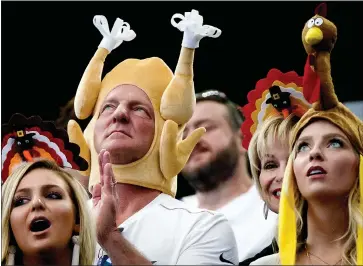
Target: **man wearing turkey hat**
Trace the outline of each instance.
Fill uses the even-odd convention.
[[[90,176],[89,187],[93,196],[93,208],[96,212],[98,241],[102,248],[98,253],[98,265],[120,264],[162,264],[166,265],[187,264],[236,264],[238,260],[235,238],[225,216],[204,210],[188,208],[181,202],[175,199],[177,174],[181,171],[194,147],[204,133],[204,128],[197,129],[186,139],[182,141],[182,133],[186,123],[193,114],[195,99],[192,68],[194,52],[203,36],[218,37],[222,31],[210,26],[203,26],[203,17],[195,10],[184,15],[174,14],[171,23],[185,34],[178,63],[174,74],[161,58],[154,57],[141,60],[128,58],[119,64],[100,81],[105,56],[124,41],[130,41],[136,36],[128,24],[117,18],[110,33],[105,17],[99,16],[94,17],[94,23],[104,37],[99,47],[84,73],[75,98],[75,112],[78,118],[83,119],[94,115],[83,134],[75,120],[68,124],[69,137],[82,147],[81,152],[90,163],[91,170],[82,174]],[[175,17],[182,20],[178,23],[174,22]]]

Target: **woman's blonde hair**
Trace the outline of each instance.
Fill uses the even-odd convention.
[[[80,254],[79,261],[80,265],[92,265],[94,261],[95,256],[96,242],[95,225],[89,211],[89,207],[87,205],[88,196],[84,188],[77,180],[64,170],[58,166],[55,162],[43,159],[30,163],[21,163],[6,180],[2,187],[2,211],[2,257],[1,259],[2,263],[6,262],[9,252],[10,242],[12,238],[12,234],[10,226],[10,216],[13,206],[13,201],[14,195],[19,184],[23,177],[33,170],[38,169],[46,169],[54,172],[66,182],[70,188],[72,197],[79,219],[80,228],[79,237]]]
[[[348,209],[349,221],[348,228],[344,235],[335,240],[338,241],[344,239],[346,239],[343,250],[343,260],[341,265],[357,265],[357,252],[356,247],[357,235],[357,231],[358,225],[363,226],[363,214],[360,209],[359,202],[360,197],[359,184],[359,178],[358,176],[354,185],[349,193],[348,200]],[[289,182],[292,182],[294,188],[295,202],[296,224],[297,236],[297,242],[296,251],[299,252],[305,247],[307,235],[307,203],[301,194],[298,188],[295,175],[292,169],[292,180]],[[291,158],[292,164],[297,155],[296,142],[292,148]],[[317,120],[314,119],[304,127],[300,129],[296,139],[298,139],[298,135],[301,133],[304,128]],[[359,159],[359,153],[358,156]]]
[[[292,114],[286,118],[279,116],[271,117],[264,121],[257,129],[253,135],[248,148],[248,154],[252,176],[256,184],[258,190],[261,196],[263,195],[262,187],[259,181],[259,177],[261,172],[261,161],[264,155],[265,156],[269,146],[270,146],[277,140],[288,149],[290,141],[291,133],[299,118]]]

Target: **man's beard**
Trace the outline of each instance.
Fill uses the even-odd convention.
[[[207,192],[211,191],[215,189],[222,183],[230,179],[235,173],[239,159],[239,150],[237,146],[236,142],[233,138],[225,149],[218,153],[215,159],[203,165],[199,168],[193,171],[183,170],[182,175],[195,190],[199,192]]]

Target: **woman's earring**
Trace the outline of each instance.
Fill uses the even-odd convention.
[[[72,239],[73,244],[74,244],[73,249],[72,260],[72,264],[70,265],[79,265],[80,248],[79,243],[79,236],[73,236]]]
[[[267,205],[265,201],[263,209],[265,221],[266,219],[267,221],[268,213],[269,210]]]
[[[16,247],[12,245],[10,247],[9,245],[8,254],[7,265],[15,265],[15,261]]]

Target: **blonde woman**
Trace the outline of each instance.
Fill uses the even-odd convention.
[[[289,148],[288,144],[289,140],[289,134],[295,125],[298,118],[292,115],[285,119],[282,117],[272,117],[266,120],[254,134],[249,145],[248,153],[250,164],[251,173],[257,188],[261,197],[265,202],[264,211],[265,220],[267,218],[269,210],[278,215],[281,189],[284,172],[286,167],[289,155]],[[274,240],[268,247],[261,247],[261,252],[252,257],[241,262],[240,265],[247,265],[261,257],[275,253],[278,249],[277,245]]]
[[[26,162],[19,165],[7,179],[2,187],[2,264],[11,265],[91,265],[95,256],[96,241],[95,230],[86,203],[88,198],[87,194],[79,182],[54,162],[41,159],[34,162]]]
[[[250,92],[248,96],[249,102],[243,109],[246,119],[242,128],[245,137],[244,142],[244,146],[248,151],[251,174],[253,178],[261,197],[265,202],[263,214],[267,220],[269,210],[278,215],[282,182],[289,155],[289,146],[290,134],[303,113],[310,107],[303,94],[302,79],[294,72],[283,73],[276,69],[271,69],[268,74],[267,77],[258,81],[254,90]],[[273,253],[278,250],[274,240],[273,243],[267,247],[261,246],[261,252],[250,258],[241,262],[240,265],[246,265],[259,258]],[[261,121],[255,118],[263,117],[266,118]],[[257,128],[254,133],[253,128]]]
[[[294,147],[286,174],[287,181],[284,185],[284,190],[280,214],[280,258],[277,254],[260,259],[254,264],[281,264],[316,265],[362,265],[362,240],[362,230],[363,226],[362,197],[359,186],[362,181],[362,177],[358,178],[359,174],[359,161],[363,151],[361,138],[357,129],[357,123],[362,128],[362,122],[357,120],[343,105],[339,104],[335,109],[341,109],[342,113],[338,120],[333,120],[330,113],[312,116],[303,120],[298,126],[297,132],[294,138]],[[294,209],[290,208],[291,205],[296,207]],[[294,219],[296,211],[296,223]]]
[[[282,182],[289,155],[289,145],[290,135],[299,118],[293,115],[291,115],[285,119],[282,117],[272,117],[266,120],[255,133],[252,138],[250,143],[248,152],[252,176],[257,186],[258,190],[266,205],[264,216],[268,216],[268,209],[275,213],[279,213],[279,204]]]
[[[319,5],[316,11],[316,15],[307,22],[303,31],[303,42],[306,50],[315,60],[308,59],[308,63],[313,63],[313,68],[307,65],[305,74],[311,78],[315,76],[315,81],[309,84],[318,84],[320,98],[313,106],[301,119],[296,126],[292,138],[292,151],[286,168],[280,202],[278,239],[279,245],[279,253],[256,260],[253,264],[310,265],[363,265],[363,125],[362,121],[340,102],[335,94],[331,76],[330,55],[337,37],[337,31],[335,25],[324,17],[326,13],[326,5]],[[323,47],[318,45],[322,40],[326,46],[322,51],[318,50]]]

